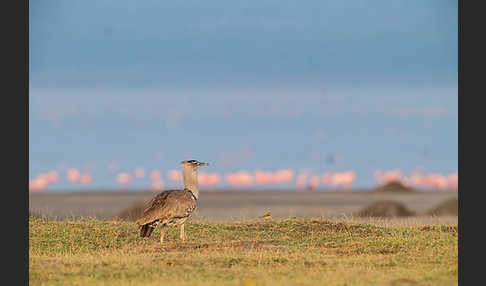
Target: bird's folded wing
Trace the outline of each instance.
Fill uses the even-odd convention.
[[[172,218],[182,218],[190,215],[196,206],[196,202],[190,192],[186,190],[169,190],[161,193],[156,196],[148,203],[148,207],[144,210],[142,216],[137,221],[137,225],[143,225],[159,219],[163,221],[164,220]]]

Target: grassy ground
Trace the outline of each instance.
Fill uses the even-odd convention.
[[[29,221],[29,265],[30,285],[247,285],[457,285],[458,273],[458,259],[457,224],[447,225],[384,226],[351,222],[304,219],[291,219],[275,221],[252,221],[236,223],[188,222],[185,229],[187,239],[184,243],[179,241],[177,229],[173,228],[168,231],[165,244],[161,246],[158,240],[159,228],[147,239],[138,238],[138,231],[134,222],[105,221],[90,219],[74,221],[49,221],[31,217]]]

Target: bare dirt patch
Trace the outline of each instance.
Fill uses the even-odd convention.
[[[444,232],[457,233],[458,231],[458,226],[456,225],[452,226],[450,225],[446,225],[436,226],[428,225],[420,228],[421,231],[440,231]]]
[[[365,234],[373,231],[371,226],[357,225],[350,224],[343,222],[334,222],[323,220],[313,220],[307,221],[291,220],[287,220],[282,222],[276,223],[268,222],[270,223],[261,223],[257,222],[241,223],[234,229],[237,231],[270,231],[273,229],[288,232],[290,233],[295,231],[308,233],[315,232],[346,232],[363,233]],[[282,225],[287,226],[282,229]]]

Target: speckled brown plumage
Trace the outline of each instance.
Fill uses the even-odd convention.
[[[164,191],[155,196],[148,204],[147,208],[143,212],[141,217],[136,222],[141,228],[140,234],[142,237],[149,236],[158,223],[170,225],[175,224],[183,224],[192,214],[197,206],[197,201],[193,193],[187,189],[182,190],[170,190]]]

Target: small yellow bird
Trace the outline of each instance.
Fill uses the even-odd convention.
[[[271,217],[271,215],[269,211],[268,213],[267,213],[264,215],[259,218],[262,218],[266,220],[270,219]]]

